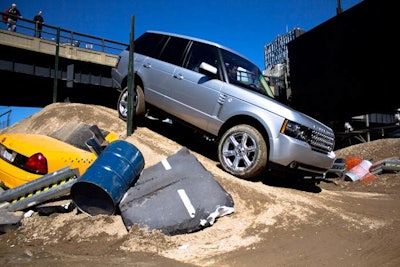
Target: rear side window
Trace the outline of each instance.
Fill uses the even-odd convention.
[[[170,37],[170,38],[160,55],[159,58],[161,60],[172,64],[181,66],[182,65],[183,57],[185,53],[188,46],[189,40],[181,38],[174,37]]]
[[[144,33],[144,34],[139,37],[139,38],[135,40],[134,46],[135,53],[139,53],[150,57],[157,58],[159,54],[167,39],[167,37],[163,35],[152,33]]]

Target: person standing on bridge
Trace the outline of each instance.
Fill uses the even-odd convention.
[[[18,18],[22,18],[22,16],[15,3],[13,3],[11,7],[11,8],[8,9],[8,18],[7,22],[8,30],[11,31],[16,32],[16,25]]]
[[[42,15],[42,11],[40,11],[34,16],[33,20],[35,23],[35,34],[34,36],[38,38],[41,38],[42,31],[42,27],[44,23],[44,19]]]

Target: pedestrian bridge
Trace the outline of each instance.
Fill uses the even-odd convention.
[[[111,77],[111,69],[116,63],[120,52],[128,46],[127,44],[85,34],[71,31],[50,25],[43,25],[41,38],[35,37],[35,25],[32,20],[18,19],[17,32],[8,31],[5,23],[0,30],[0,80],[2,84],[2,93],[0,99],[0,105],[13,106],[43,107],[51,103],[68,101],[116,107],[116,90],[113,85]],[[127,29],[127,37],[129,34],[129,29]]]
[[[93,43],[85,43],[83,48],[75,39],[72,43],[69,42],[59,43],[59,57],[74,60],[84,61],[107,66],[114,66],[119,55],[93,50]],[[57,43],[53,40],[38,38],[20,33],[8,31],[9,30],[0,30],[0,45],[5,46],[10,46],[14,48],[24,49],[25,50],[54,56],[56,52]]]

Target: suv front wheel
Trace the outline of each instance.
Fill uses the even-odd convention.
[[[224,170],[237,177],[245,179],[250,179],[255,177],[263,172],[266,166],[268,158],[268,151],[266,143],[261,133],[255,128],[249,125],[243,124],[242,125],[238,125],[231,128],[225,132],[220,141],[218,147],[218,154],[219,160]]]
[[[128,104],[127,102],[128,98],[128,87],[125,87],[121,92],[118,99],[117,106],[118,113],[119,117],[120,118],[125,121],[127,120]],[[145,116],[145,101],[143,89],[142,90],[141,86],[137,85],[136,88],[137,95],[136,98],[136,112],[135,114],[139,120]]]

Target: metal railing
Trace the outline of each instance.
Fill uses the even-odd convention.
[[[79,47],[112,54],[119,54],[123,50],[127,48],[129,44],[124,43],[111,40],[86,34],[72,31],[51,25],[45,23],[42,25],[41,36],[42,39],[50,40],[55,42],[56,40],[58,30],[60,33],[60,38],[59,42],[63,44],[67,44],[72,46]],[[36,31],[36,27],[35,21],[23,18],[18,18],[16,26],[16,32],[27,35],[35,36]],[[2,28],[7,29],[7,21],[3,21]],[[0,11],[1,17],[6,14]]]
[[[0,130],[9,126],[10,126],[10,120],[11,112],[12,110],[10,109],[5,112],[1,113],[0,114]]]

